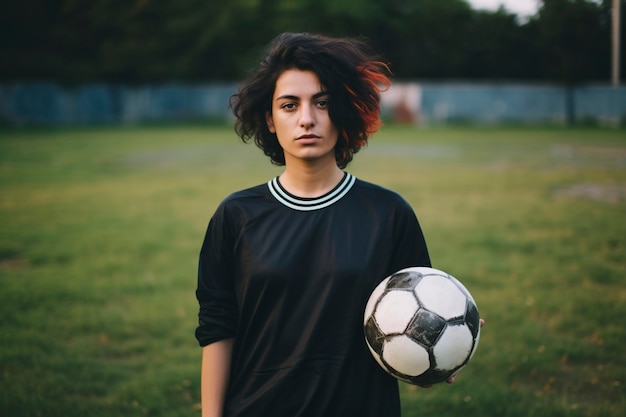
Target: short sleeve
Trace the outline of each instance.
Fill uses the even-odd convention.
[[[390,274],[406,267],[420,266],[430,267],[431,263],[424,235],[418,220],[412,208],[405,200],[401,199],[394,216],[394,249],[390,267]]]
[[[223,202],[218,208],[209,223],[200,252],[198,267],[198,280],[196,294],[199,305],[198,325],[195,335],[200,345],[204,346],[220,340],[233,337],[235,333],[238,317],[237,301],[235,293],[233,259],[234,226],[229,219],[227,207]]]

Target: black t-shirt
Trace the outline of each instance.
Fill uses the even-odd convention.
[[[352,416],[371,417],[400,416],[400,408],[397,381],[383,371],[368,351],[363,332],[363,316],[368,297],[379,282],[392,273],[409,266],[431,266],[422,232],[415,215],[408,203],[393,191],[359,180],[347,173],[340,184],[321,198],[303,199],[289,194],[275,178],[268,183],[232,194],[221,203],[210,221],[200,255],[197,297],[200,305],[199,320],[196,336],[201,346],[227,338],[234,338],[231,373],[225,406],[225,416],[312,417]]]

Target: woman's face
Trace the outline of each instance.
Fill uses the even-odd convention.
[[[316,162],[330,160],[335,161],[334,149],[338,139],[338,130],[332,122],[329,116],[328,106],[330,97],[321,84],[317,75],[312,71],[306,71],[291,69],[282,73],[277,80],[272,100],[271,113],[266,116],[269,131],[276,134],[280,145],[284,151],[286,165],[294,161],[309,162]]]

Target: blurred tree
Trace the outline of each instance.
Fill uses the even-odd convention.
[[[0,79],[31,78],[40,76],[42,68],[50,69],[58,59],[52,46],[52,35],[60,10],[59,6],[51,2],[46,2],[39,0],[24,0],[20,2],[14,1],[0,1]],[[51,73],[51,78],[55,75]]]
[[[525,79],[539,76],[530,63],[533,51],[529,45],[527,33],[524,26],[520,24],[516,15],[501,8],[494,12],[487,12],[481,11],[474,14],[471,25],[471,29],[467,35],[468,43],[467,56],[467,64],[462,73],[468,78],[495,79]]]
[[[610,79],[610,7],[607,7],[607,1],[603,4],[587,0],[542,0],[542,4],[537,15],[528,23],[529,31],[534,34],[533,45],[535,51],[533,64],[540,68],[539,74],[542,78],[561,82],[567,84],[574,84],[586,80],[593,80]]]
[[[465,0],[415,0],[404,4],[406,13],[403,19],[405,23],[402,33],[397,34],[397,38],[393,45],[393,49],[387,52],[397,75],[407,77],[450,78],[459,77],[468,58],[468,34],[471,30],[473,12]],[[411,3],[410,8],[406,8]]]
[[[571,83],[585,80],[608,79],[610,56],[610,0],[543,0],[539,13],[526,22],[503,9],[492,12],[473,10],[466,0],[246,0],[213,1],[193,0],[132,0],[124,2],[109,0],[32,0],[8,1],[0,2],[0,81],[23,80],[50,80],[68,83],[103,81],[124,83],[191,82],[240,79],[257,60],[263,47],[276,34],[283,31],[309,31],[341,36],[366,37],[373,49],[389,61],[396,77],[431,79],[546,79]]]
[[[227,2],[208,2],[200,0],[175,1],[169,0],[153,1],[136,0],[133,6],[104,7],[97,13],[99,23],[115,22],[109,36],[103,40],[100,53],[102,76],[109,80],[132,82],[177,81],[204,79],[227,78],[240,74],[237,51],[245,51],[248,47],[241,33],[242,26],[247,24],[255,13],[253,0],[231,0]],[[251,38],[248,30],[246,36]],[[108,3],[101,0],[101,4]]]

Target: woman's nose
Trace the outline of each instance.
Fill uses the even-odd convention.
[[[300,121],[300,125],[304,127],[310,127],[314,125],[315,123],[315,118],[314,109],[309,105],[302,105],[301,108]]]

